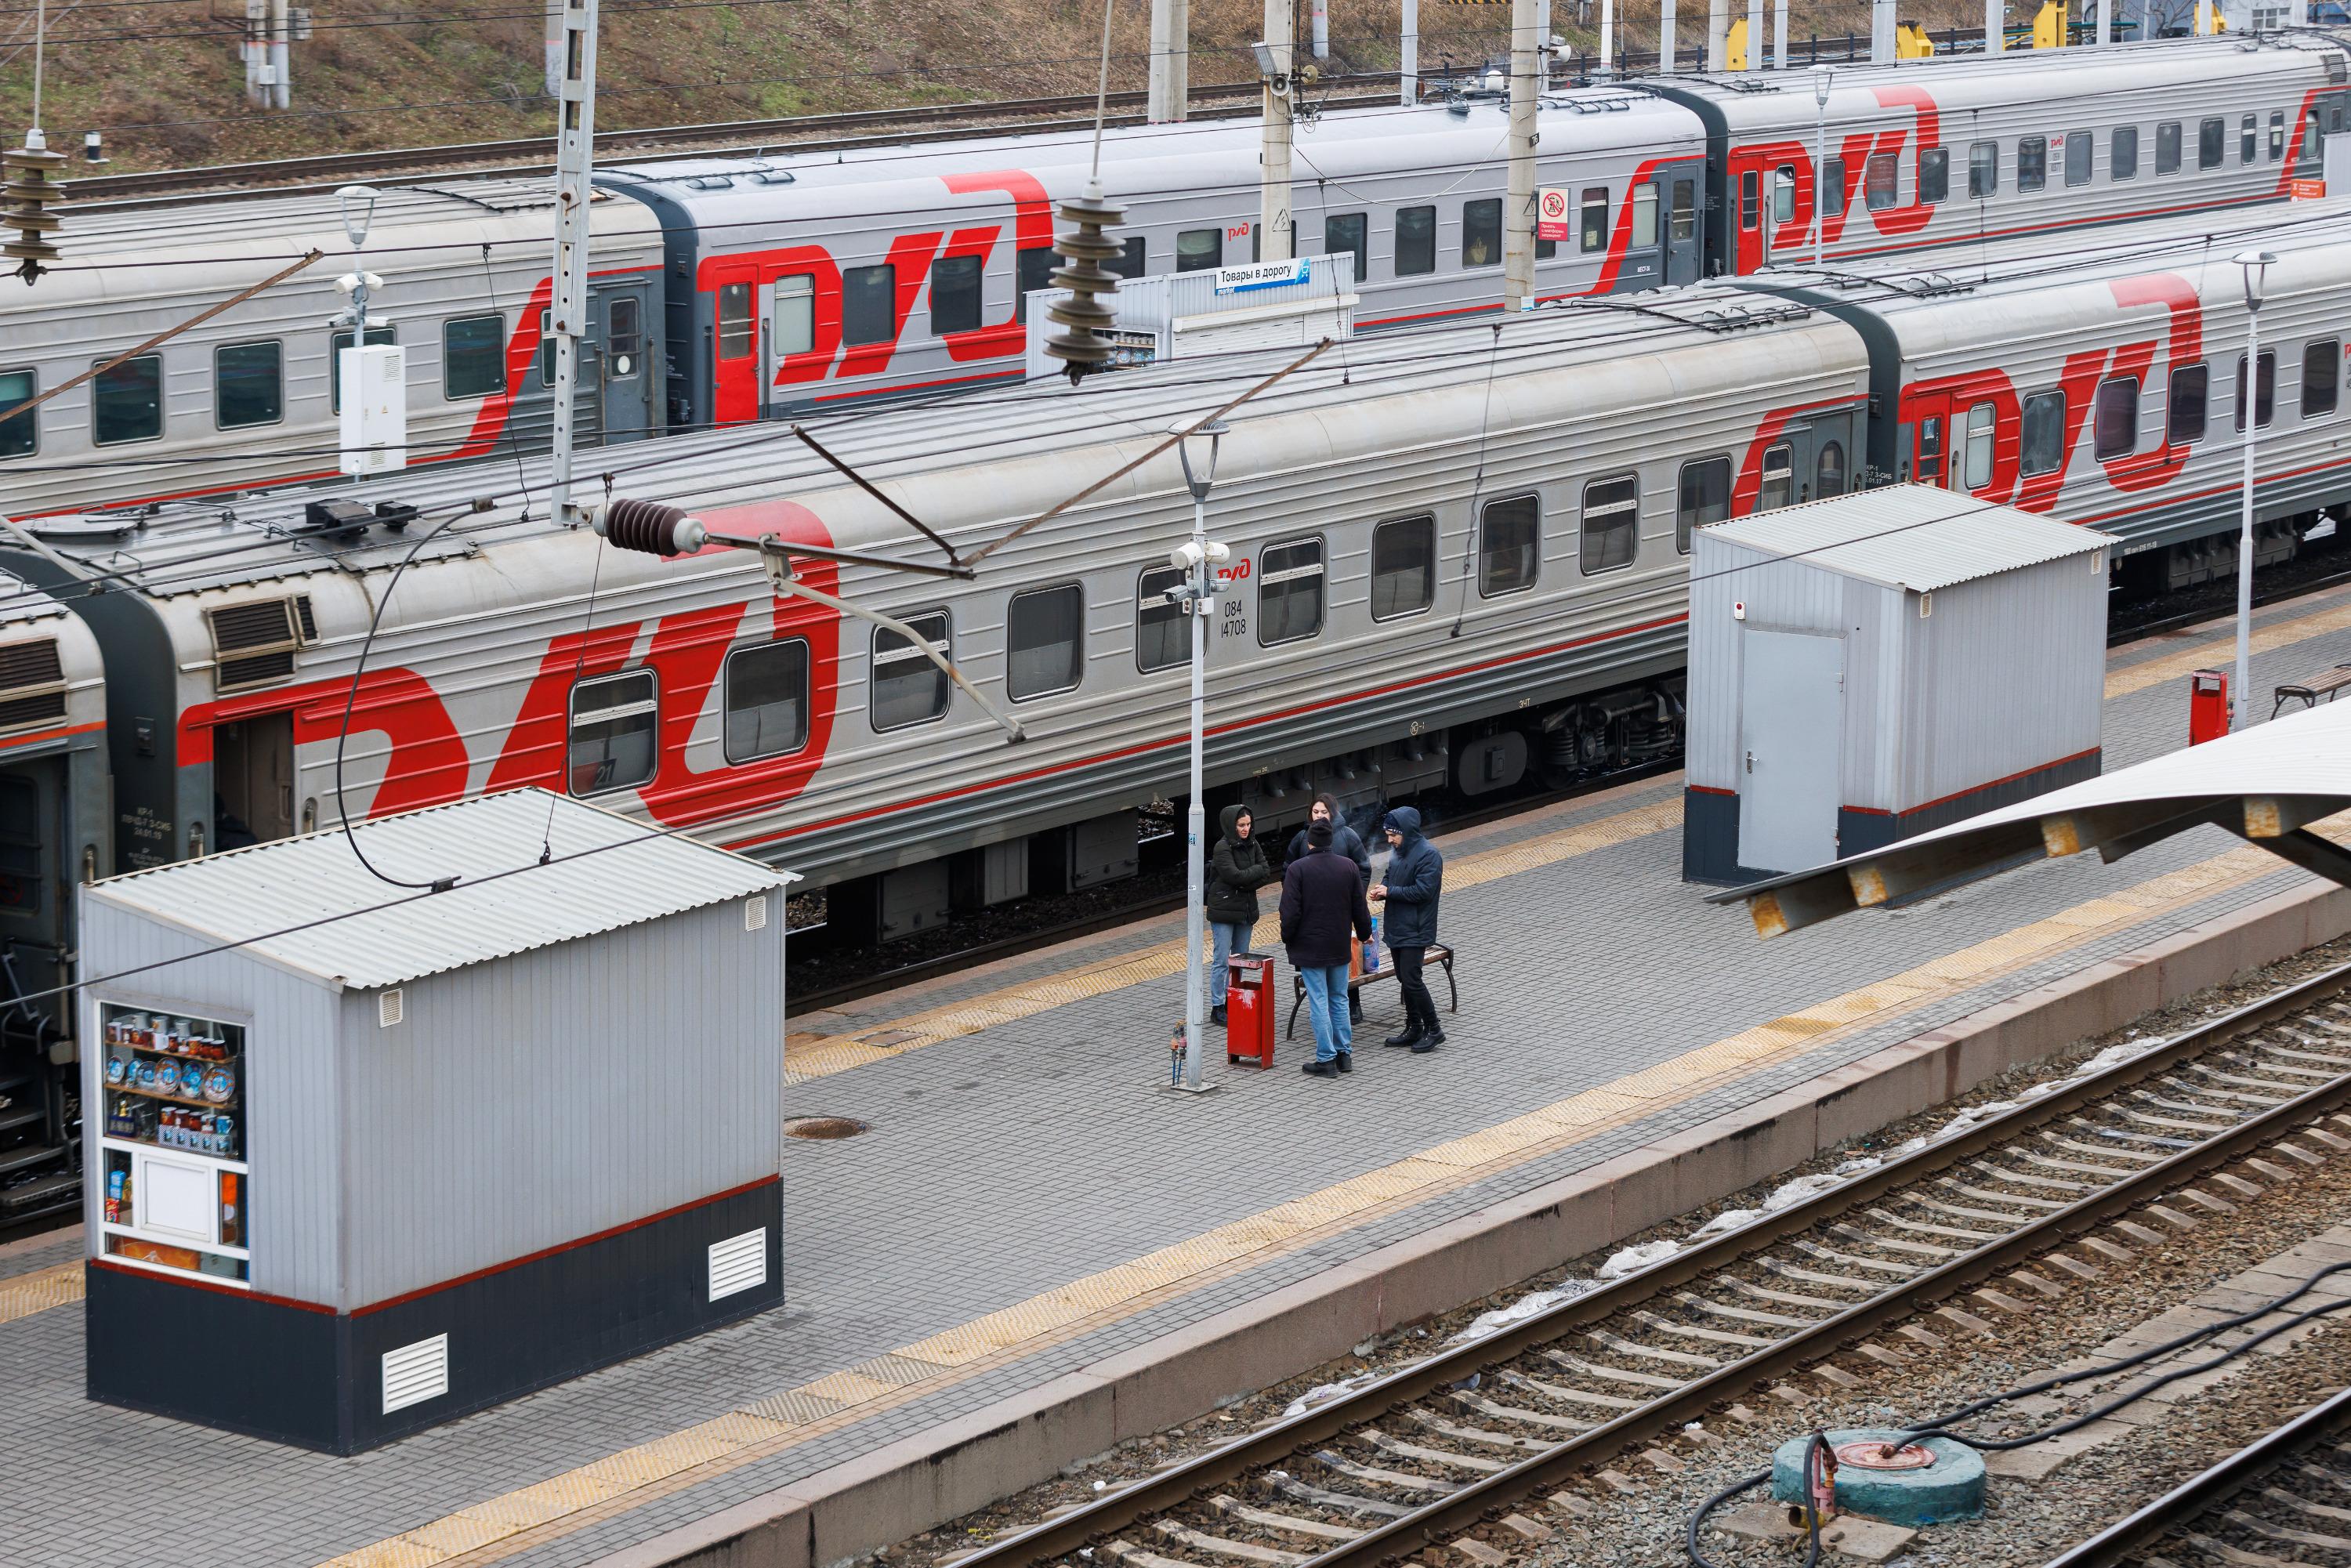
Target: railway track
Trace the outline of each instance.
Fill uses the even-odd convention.
[[[2351,1155],[2351,1139],[2318,1124],[2351,1099],[2351,968],[2345,965],[1713,1238],[1484,1338],[1457,1345],[962,1557],[956,1568],[1366,1568],[1438,1544],[1490,1568],[1534,1554],[1552,1529],[1517,1511],[1735,1401],[1855,1347],[1873,1361],[1895,1359],[1876,1339],[1928,1350],[1987,1327],[1978,1312],[2011,1312],[2157,1243],[2307,1166]]]
[[[693,151],[706,153],[820,152],[959,139],[979,129],[1013,135],[1091,124],[1096,99],[1088,94],[854,111],[755,120],[714,122],[599,132],[596,151],[601,161],[612,162],[618,154]],[[160,200],[329,191],[349,182],[437,172],[479,176],[541,174],[552,169],[557,140],[550,136],[94,176],[72,180],[67,195],[77,204],[104,203],[117,209],[154,204]],[[1239,118],[1259,112],[1259,84],[1249,82],[1193,88],[1193,119]],[[1106,125],[1144,124],[1144,92],[1109,93]],[[1366,92],[1327,98],[1323,109],[1389,103],[1393,94]]]
[[[2260,1568],[2308,1559],[2304,1548],[2336,1553],[2351,1552],[2351,1389],[2343,1389],[2192,1478],[2103,1531],[2049,1562],[2045,1568],[2106,1568],[2134,1563],[2147,1568]]]

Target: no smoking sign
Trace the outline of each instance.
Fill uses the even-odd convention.
[[[1539,240],[1556,242],[1569,239],[1570,192],[1558,188],[1543,188],[1538,193],[1538,217],[1536,236]]]

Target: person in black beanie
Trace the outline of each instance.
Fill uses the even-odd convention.
[[[1309,1075],[1327,1077],[1352,1071],[1352,1026],[1347,1008],[1352,937],[1369,937],[1373,927],[1363,879],[1351,859],[1333,852],[1331,824],[1318,821],[1309,828],[1307,852],[1286,867],[1280,912],[1282,938],[1304,988],[1316,1042],[1316,1058],[1301,1068]]]
[[[1409,807],[1390,810],[1383,824],[1393,851],[1383,883],[1369,890],[1368,899],[1380,904],[1384,914],[1384,936],[1395,968],[1407,1015],[1406,1028],[1383,1043],[1426,1053],[1443,1043],[1446,1037],[1421,973],[1426,948],[1436,943],[1443,870],[1443,856],[1421,832],[1419,813]]]

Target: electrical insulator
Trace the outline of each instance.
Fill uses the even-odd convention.
[[[1123,254],[1122,244],[1106,236],[1102,230],[1123,220],[1123,207],[1102,199],[1097,188],[1090,188],[1086,194],[1063,200],[1057,214],[1069,228],[1056,238],[1056,248],[1067,264],[1052,272],[1053,282],[1071,291],[1069,298],[1049,308],[1048,318],[1068,329],[1047,337],[1046,355],[1063,361],[1071,382],[1109,361],[1113,350],[1108,336],[1116,320],[1114,308],[1098,296],[1115,296],[1118,278],[1101,265]]]
[[[0,229],[16,230],[17,236],[0,247],[0,253],[21,263],[15,271],[29,285],[60,253],[47,236],[59,230],[64,185],[56,176],[68,161],[63,154],[48,150],[37,134],[28,135],[26,146],[0,154],[0,169],[5,169],[5,210],[0,210]]]

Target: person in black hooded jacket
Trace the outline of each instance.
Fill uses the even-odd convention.
[[[1354,862],[1364,884],[1368,889],[1374,878],[1369,852],[1362,836],[1347,824],[1343,808],[1335,797],[1326,792],[1316,794],[1311,805],[1309,821],[1299,828],[1288,844],[1285,863],[1297,861],[1307,852],[1309,833],[1315,823],[1326,823],[1332,828],[1332,850]],[[1364,1019],[1361,998],[1351,989],[1349,995],[1350,1021],[1358,1024]]]
[[[1399,807],[1387,814],[1383,827],[1393,850],[1383,883],[1369,889],[1369,899],[1383,911],[1384,932],[1408,1015],[1405,1030],[1384,1041],[1386,1046],[1407,1046],[1419,1054],[1433,1051],[1447,1039],[1421,973],[1426,947],[1436,943],[1444,859],[1422,832],[1418,811]]]
[[[1206,977],[1210,1022],[1219,1025],[1226,1023],[1227,962],[1230,953],[1249,951],[1252,932],[1259,914],[1258,889],[1275,879],[1262,845],[1252,837],[1253,817],[1246,806],[1229,805],[1220,815],[1221,837],[1211,852],[1204,911],[1212,932],[1213,959]]]

